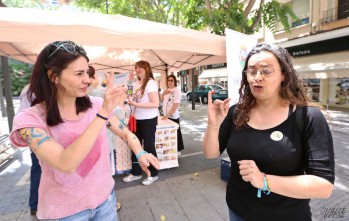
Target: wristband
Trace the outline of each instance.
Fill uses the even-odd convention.
[[[137,161],[139,158],[139,157],[145,154],[148,154],[148,152],[143,150],[138,153],[136,155]]]
[[[263,180],[264,186],[263,184],[263,189],[258,188],[257,193],[257,197],[260,198],[261,198],[261,191],[262,193],[262,190],[265,195],[269,195],[270,193],[270,188],[269,183],[267,179],[265,173],[264,175]]]
[[[96,116],[102,119],[107,121],[108,119],[108,118],[103,116],[98,113],[97,112]]]

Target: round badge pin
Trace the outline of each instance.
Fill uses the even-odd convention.
[[[278,131],[273,131],[275,132],[272,132],[270,136],[272,140],[276,141],[280,141],[283,137],[283,136],[282,132]]]

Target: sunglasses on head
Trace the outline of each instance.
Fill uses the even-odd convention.
[[[59,49],[64,50],[69,53],[72,54],[76,54],[78,53],[83,55],[86,56],[86,52],[85,51],[82,47],[71,41],[56,41],[50,44],[53,45],[57,48],[48,56],[49,57],[47,59],[51,58]]]

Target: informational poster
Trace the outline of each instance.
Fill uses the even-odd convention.
[[[226,37],[226,49],[227,61],[228,83],[228,93],[231,100],[231,105],[232,105],[238,102],[239,96],[238,91],[241,85],[242,75],[242,71],[244,67],[246,58],[251,49],[258,43],[257,39],[251,36],[238,32],[229,29],[225,29]]]
[[[170,120],[161,120],[159,119],[156,132],[155,141],[157,156],[160,163],[160,170],[168,168],[177,167],[179,166],[178,162],[177,143],[177,134],[178,124]]]
[[[114,75],[114,85],[126,85],[128,80],[129,74],[130,73],[123,73],[115,72]],[[105,91],[107,86],[107,81],[105,77],[104,71],[98,71],[97,74],[97,78],[99,83],[97,87],[98,90]]]

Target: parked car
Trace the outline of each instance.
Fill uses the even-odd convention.
[[[206,104],[208,103],[208,92],[211,91],[212,91],[212,98],[213,100],[218,99],[223,100],[227,98],[228,98],[228,91],[222,87],[218,85],[199,85],[194,88],[195,98],[195,100],[199,100],[200,97],[202,101],[202,102]],[[191,101],[193,97],[192,91],[191,91],[186,94],[186,96],[188,101]]]

